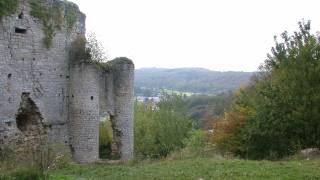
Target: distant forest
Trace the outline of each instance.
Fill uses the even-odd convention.
[[[213,94],[230,91],[234,91],[242,85],[248,85],[250,78],[253,74],[252,72],[235,72],[231,71],[227,72],[212,71],[207,69],[199,68],[184,68],[174,69],[152,68],[143,68],[135,71],[135,94],[142,96],[153,96],[160,92],[161,89],[171,90],[175,91],[195,93],[209,94]]]

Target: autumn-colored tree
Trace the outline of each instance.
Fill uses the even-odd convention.
[[[242,97],[248,94],[247,89],[243,88],[236,91],[236,100],[233,105],[230,111],[226,112],[224,116],[217,119],[212,124],[214,132],[211,139],[212,141],[221,152],[229,152],[235,154],[242,154],[245,152],[244,147],[241,140],[241,131],[245,124],[248,118],[250,118],[254,113],[245,103],[241,101],[244,97]]]

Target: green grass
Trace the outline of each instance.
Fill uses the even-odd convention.
[[[69,164],[62,169],[43,173],[29,169],[31,170],[0,171],[0,180],[11,179],[47,179],[47,178],[55,180],[102,179],[119,180],[123,179],[136,180],[163,179],[182,180],[188,179],[192,180],[205,179],[241,179],[245,180],[250,179],[301,179],[320,179],[320,159],[312,160],[270,161],[260,161],[232,160],[208,158],[190,158],[192,159],[178,160],[169,160],[153,161],[134,163],[100,163],[85,165]]]
[[[104,163],[88,165],[72,165],[62,170],[58,170],[50,173],[50,178],[55,179],[109,179],[113,180],[130,179],[144,180],[153,179],[184,179],[191,179],[196,180],[201,178],[205,180],[208,179],[287,179],[320,179],[320,161],[279,161],[275,162],[267,161],[226,160],[219,160],[207,158],[195,158],[197,159],[179,160],[169,160],[154,162],[145,162],[134,164],[112,164]]]

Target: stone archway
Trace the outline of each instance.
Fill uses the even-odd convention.
[[[121,155],[120,152],[121,140],[120,142],[121,135],[121,131],[118,130],[116,126],[114,116],[109,113],[105,113],[103,117],[102,116],[100,120],[99,133],[99,154],[100,158],[104,159],[115,160],[119,160]]]

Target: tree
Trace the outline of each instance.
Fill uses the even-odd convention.
[[[186,108],[185,103],[180,95],[172,94],[173,95],[163,94],[160,101],[156,106],[152,103],[148,104],[144,104],[136,102],[135,107],[135,115],[134,113],[135,125],[134,129],[135,137],[135,152],[139,155],[152,158],[165,157],[171,152],[178,149],[182,148],[184,145],[184,141],[187,137],[188,133],[191,129],[191,123],[190,119],[186,115]]]
[[[320,46],[315,35],[310,33],[310,21],[308,22],[299,22],[299,31],[290,36],[285,32],[281,34],[283,42],[279,43],[275,36],[275,45],[264,64],[260,68],[260,72],[253,77],[251,83],[236,100],[235,105],[239,107],[247,108],[251,113],[246,118],[245,124],[240,129],[236,128],[238,138],[244,147],[242,155],[247,155],[251,158],[258,159],[266,158],[275,159],[295,153],[300,149],[312,147],[320,147]],[[235,107],[232,111],[240,112]],[[239,122],[242,118],[237,118]]]

